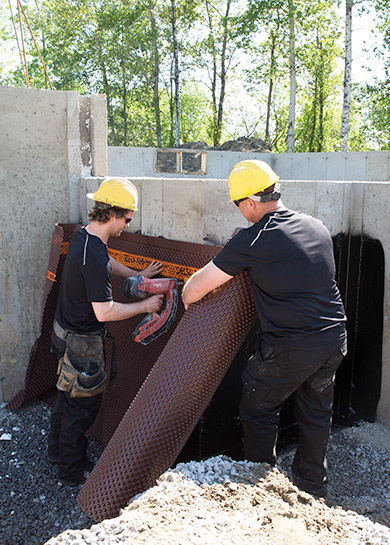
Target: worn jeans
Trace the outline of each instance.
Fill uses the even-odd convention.
[[[326,487],[326,453],[331,426],[335,373],[346,352],[346,342],[340,346],[340,342],[318,348],[301,349],[272,344],[267,341],[261,341],[255,354],[249,359],[243,374],[243,390],[240,406],[240,414],[244,435],[244,454],[246,459],[259,462],[267,462],[273,465],[276,461],[276,445],[280,412],[283,404],[288,397],[294,394],[294,414],[297,422],[299,433],[298,445],[292,467],[293,476],[301,488],[313,493],[322,492],[321,488]]]

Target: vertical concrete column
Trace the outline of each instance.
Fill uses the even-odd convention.
[[[69,219],[70,223],[78,223],[80,218],[79,184],[81,171],[80,152],[81,143],[79,125],[79,95],[75,92],[66,92],[66,127],[68,143],[67,148],[68,177],[69,189]]]
[[[90,97],[90,131],[91,153],[91,163],[92,161],[91,175],[101,177],[107,176],[108,147],[107,144],[107,118],[106,99],[105,95],[99,95]]]

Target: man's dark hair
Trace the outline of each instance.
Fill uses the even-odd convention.
[[[89,213],[89,221],[96,221],[100,223],[107,223],[110,219],[111,215],[117,218],[121,218],[126,216],[130,210],[117,207],[105,204],[106,203],[95,202],[94,206]]]

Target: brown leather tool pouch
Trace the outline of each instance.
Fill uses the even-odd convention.
[[[85,335],[69,332],[66,338],[66,348],[64,357],[59,360],[57,388],[60,390],[70,392],[70,397],[89,397],[97,395],[104,391],[106,387],[107,378],[105,370],[104,343],[104,333]]]

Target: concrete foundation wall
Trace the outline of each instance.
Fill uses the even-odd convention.
[[[0,322],[0,401],[8,400],[23,387],[24,377],[31,347],[38,334],[43,290],[53,229],[55,222],[78,222],[80,218],[79,184],[81,178],[92,174],[104,176],[107,168],[106,113],[105,99],[98,97],[81,97],[74,92],[41,91],[30,89],[0,87],[0,185],[1,189],[0,212]],[[97,132],[95,119],[99,125]]]
[[[236,227],[247,227],[248,224],[234,204],[227,204],[229,199],[227,180],[205,179],[201,180],[187,179],[130,178],[138,189],[140,196],[140,212],[134,214],[128,231],[191,242],[221,245],[225,243]],[[386,212],[388,207],[390,191],[390,183],[376,182],[361,182],[291,181],[281,180],[282,200],[290,208],[310,214],[322,220],[333,236],[339,233],[355,235],[363,234],[379,240],[382,244],[385,256],[385,264],[390,260],[390,226]],[[390,269],[385,267],[385,278],[382,387],[377,419],[390,426]],[[101,179],[87,178],[81,193],[97,190]],[[83,223],[87,220],[88,203],[86,198],[82,198],[82,211]]]
[[[271,153],[254,153],[218,151],[205,151],[206,155],[206,174],[191,175],[192,178],[202,179],[206,178],[217,179],[227,178],[233,166],[238,162],[248,157],[265,161],[278,173],[281,179],[293,180],[374,181],[390,181],[390,151],[378,152],[292,153],[279,154]],[[108,147],[108,175],[144,177],[181,178],[183,174],[165,174],[157,173],[155,167],[158,150],[154,148],[144,148]],[[178,150],[180,151],[195,152],[200,150]]]
[[[149,235],[208,244],[223,244],[237,226],[248,226],[235,205],[226,205],[229,199],[226,178],[233,165],[248,154],[231,152],[208,152],[207,175],[182,177],[167,175],[157,177],[154,172],[156,150],[144,148],[109,148],[107,153],[106,103],[104,97],[81,97],[76,93],[0,87],[1,128],[0,135],[0,177],[1,189],[0,216],[0,280],[3,287],[0,294],[0,402],[9,400],[22,388],[31,347],[38,334],[43,290],[54,223],[87,223],[88,205],[85,193],[96,189],[107,172],[107,155],[110,174],[128,176],[140,191],[140,212],[135,214],[130,230]],[[284,202],[288,207],[309,213],[323,220],[333,235],[339,233],[364,234],[380,240],[384,248],[386,264],[390,253],[390,230],[387,214],[389,203],[389,153],[381,152],[348,154],[250,154],[269,162],[280,175]],[[390,426],[390,344],[389,325],[390,303],[390,274],[386,267],[385,287],[382,390],[377,417]],[[371,183],[343,181],[349,178],[356,180],[376,180]],[[320,176],[336,181],[317,181]]]

